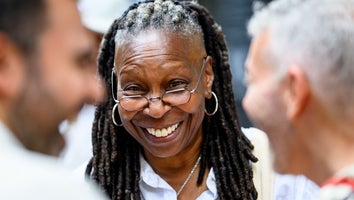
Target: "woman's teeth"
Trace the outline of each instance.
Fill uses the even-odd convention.
[[[179,125],[178,123],[176,124],[166,128],[161,129],[147,128],[147,131],[152,135],[156,137],[163,137],[167,136],[173,132],[178,126]]]

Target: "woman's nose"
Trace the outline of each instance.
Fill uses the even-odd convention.
[[[161,98],[150,98],[149,101],[148,105],[143,111],[143,113],[150,116],[154,118],[159,118],[163,117],[165,113],[169,111],[172,108],[169,105],[164,103]]]

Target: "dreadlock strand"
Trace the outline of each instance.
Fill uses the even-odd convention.
[[[205,174],[207,168],[210,167],[208,161],[208,157],[209,159],[210,155],[208,151],[208,141],[210,141],[210,134],[206,133],[203,138],[202,141],[201,152],[200,150],[201,155],[200,170],[198,175],[197,184],[198,186],[202,184],[204,178],[204,174]],[[203,130],[208,130],[209,128],[210,127],[205,128],[203,123]],[[209,125],[209,123],[205,123],[207,124],[208,127]]]
[[[218,184],[220,188],[218,191],[219,191],[220,199],[228,199],[228,198],[227,194],[226,196],[227,190],[224,189],[227,187],[229,187],[226,180],[226,177],[224,177],[225,173],[225,163],[223,153],[221,150],[221,142],[220,135],[218,134],[216,134],[214,140],[215,138],[215,142],[211,144],[214,146],[215,146],[215,151],[216,157],[214,157],[218,159],[214,159],[215,163],[215,167],[212,169],[215,169],[215,174],[217,182],[217,186]],[[234,192],[236,197],[238,197],[238,191],[232,191]],[[216,128],[216,133],[219,133]]]

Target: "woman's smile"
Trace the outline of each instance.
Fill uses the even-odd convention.
[[[164,128],[160,129],[150,128],[145,129],[149,132],[148,133],[154,136],[159,138],[168,136],[169,135],[178,127],[179,123],[178,123],[176,124],[175,124],[171,126]]]
[[[166,127],[164,128],[143,128],[145,137],[148,140],[152,143],[159,143],[157,144],[167,143],[172,141],[176,139],[180,134],[182,122],[180,122]]]

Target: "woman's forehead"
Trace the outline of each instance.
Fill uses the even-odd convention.
[[[117,42],[116,47],[116,60],[122,60],[133,57],[145,56],[168,55],[174,55],[180,57],[184,57],[193,59],[201,57],[205,54],[204,44],[200,34],[196,34],[192,36],[188,36],[181,34],[176,33],[162,30],[150,30],[146,31],[143,31],[136,35],[131,37],[124,37],[125,41],[121,41]]]

